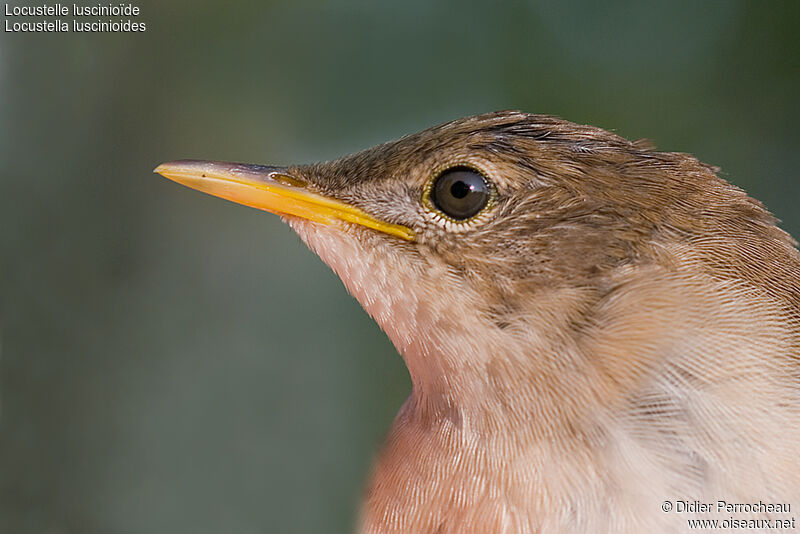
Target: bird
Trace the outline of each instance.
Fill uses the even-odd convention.
[[[752,525],[786,526],[800,502],[800,257],[794,240],[761,203],[718,176],[719,169],[685,153],[659,151],[647,140],[631,141],[609,131],[547,115],[504,110],[458,119],[331,161],[282,167],[185,159],[162,164],[154,171],[184,186],[279,215],[328,266],[392,341],[412,377],[411,391],[388,431],[365,488],[357,527],[361,533],[605,533],[686,532],[690,520],[769,521]]]

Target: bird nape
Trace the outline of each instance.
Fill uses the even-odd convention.
[[[349,291],[386,332],[404,359],[413,381],[412,392],[390,429],[366,492],[360,530],[369,533],[597,533],[686,532],[688,519],[775,521],[790,520],[773,507],[725,512],[716,503],[800,504],[800,257],[792,240],[760,203],[715,175],[715,169],[686,154],[659,152],[646,143],[627,140],[598,128],[520,112],[498,112],[457,120],[331,162],[283,167],[179,160],[159,166],[155,172],[200,191],[279,214],[340,277]],[[665,513],[667,500],[678,506]]]

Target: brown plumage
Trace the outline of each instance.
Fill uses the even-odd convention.
[[[281,214],[313,250],[341,277],[346,287],[385,330],[407,362],[414,389],[389,432],[363,502],[363,532],[554,533],[685,532],[687,517],[727,518],[726,514],[663,513],[663,500],[800,503],[800,254],[762,205],[715,175],[715,169],[686,154],[658,152],[645,142],[632,142],[600,129],[546,116],[502,111],[458,120],[332,162],[282,169],[181,162],[159,167],[159,172],[188,185]],[[287,175],[294,188],[378,222],[371,227],[340,214],[321,220],[295,208],[248,200],[201,182],[200,176],[245,177],[263,190]],[[430,192],[438,176],[453,167],[479,171],[492,191],[487,207],[462,221],[445,215]],[[779,513],[736,516],[783,518]]]

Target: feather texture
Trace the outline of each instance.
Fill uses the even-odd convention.
[[[414,389],[390,429],[364,499],[363,533],[595,533],[686,532],[688,517],[727,518],[716,513],[663,513],[663,501],[776,502],[800,506],[800,254],[762,205],[715,175],[716,169],[684,154],[658,152],[645,142],[631,142],[603,130],[544,116],[502,112],[458,120],[334,162],[291,168],[317,191],[352,204],[379,219],[413,228],[417,238],[411,243],[349,224],[326,226],[287,216],[296,232],[341,278],[347,288],[386,332],[407,363]],[[497,195],[487,212],[467,224],[443,220],[421,200],[434,174],[454,164],[476,167],[491,181]],[[787,518],[765,513],[735,517]]]

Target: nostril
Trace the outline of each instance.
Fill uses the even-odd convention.
[[[279,173],[275,173],[271,175],[272,179],[282,185],[293,187],[306,187],[306,182],[304,181],[288,175]]]

